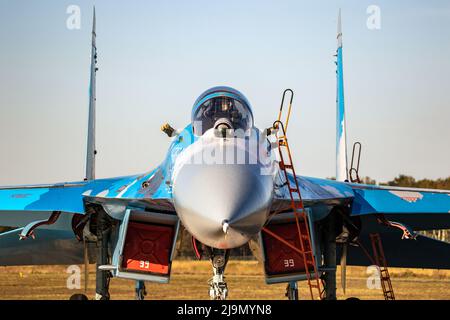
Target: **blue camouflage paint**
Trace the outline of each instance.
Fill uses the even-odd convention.
[[[100,199],[103,204],[111,199],[142,200],[140,204],[151,207],[173,210],[169,207],[172,202],[172,176],[175,162],[179,154],[199,138],[192,133],[192,126],[188,125],[174,138],[162,163],[155,169],[144,174],[105,179],[101,179],[48,186],[32,186],[0,188],[0,226],[2,212],[9,213],[16,211],[33,212],[43,212],[60,211],[70,213],[84,214],[84,197]],[[443,193],[435,193],[428,191],[420,191],[421,198],[414,201],[408,201],[398,195],[398,190],[384,189],[380,187],[358,185],[337,181],[300,176],[298,180],[302,198],[305,202],[305,206],[313,207],[313,214],[323,216],[332,206],[352,204],[352,215],[364,215],[378,213],[437,213],[448,214],[450,210],[450,195]],[[338,48],[338,80],[341,84],[338,88],[338,117],[343,119],[344,115],[342,65],[342,47]],[[203,102],[217,94],[225,95],[236,98],[232,92],[206,91],[205,95],[200,98],[194,105],[194,109],[199,107]],[[290,201],[289,193],[286,187],[275,187],[275,201],[284,200]],[[345,136],[345,127],[341,126],[339,130],[340,134]],[[282,181],[278,180],[276,185],[283,185]],[[288,177],[293,181],[293,176]]]
[[[354,189],[355,197],[352,208],[352,215],[363,215],[380,213],[391,214],[446,214],[450,216],[450,194],[437,192],[406,189],[403,191],[395,189],[389,189],[375,188],[372,186],[356,186]],[[415,200],[402,199],[401,194],[407,195],[411,192],[419,197]]]
[[[337,82],[336,119],[336,180],[340,181],[344,181],[348,179],[347,168],[347,157],[346,134],[345,111],[344,91],[343,72],[343,62],[342,43],[341,43],[337,50],[337,75]],[[337,36],[341,37],[342,35]]]
[[[337,48],[337,84],[338,82],[337,91],[337,145],[339,144],[339,140],[341,139],[343,134],[344,124],[343,119],[344,121],[345,107],[344,95],[343,72],[343,66],[342,47]]]
[[[198,139],[192,133],[191,125],[187,125],[175,139],[170,146],[165,159],[162,164],[155,169],[145,174],[77,182],[47,186],[37,186],[33,187],[27,186],[14,188],[0,189],[0,216],[2,211],[59,211],[84,214],[84,205],[83,200],[84,196],[108,198],[139,199],[172,199],[171,184],[171,177],[173,168],[177,155],[193,142]],[[147,181],[155,189],[150,192],[145,189],[142,184]],[[156,185],[152,185],[159,176],[161,178]]]
[[[145,174],[78,182],[48,186],[0,189],[0,216],[2,211],[59,211],[83,214],[84,210],[83,196],[97,197],[108,199],[120,198],[125,199],[149,199],[156,200],[161,199],[172,200],[171,177],[174,164],[178,155],[198,138],[193,134],[191,125],[187,125],[172,142],[163,163],[155,169]],[[307,205],[314,203],[328,203],[328,200],[339,199],[350,199],[355,198],[352,208],[352,215],[360,215],[376,213],[432,213],[436,212],[446,214],[450,213],[450,196],[445,193],[433,193],[429,191],[421,191],[423,198],[411,203],[393,194],[391,190],[378,187],[343,183],[338,181],[299,176],[299,185],[303,199]],[[276,199],[290,199],[286,188],[277,191]],[[143,182],[148,182],[148,188],[143,187]]]

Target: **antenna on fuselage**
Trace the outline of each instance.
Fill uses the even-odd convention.
[[[337,68],[336,72],[337,80],[336,114],[336,181],[344,181],[348,180],[347,152],[346,129],[345,113],[344,94],[343,69],[342,34],[341,14],[341,10],[339,10],[337,33],[337,41],[336,64]]]
[[[87,148],[86,161],[86,173],[85,180],[91,180],[95,179],[95,157],[97,152],[95,145],[95,116],[96,114],[95,110],[96,104],[96,73],[98,69],[97,66],[97,59],[96,36],[96,24],[95,5],[93,11],[92,43],[91,50],[91,61],[90,76],[89,99],[89,107],[88,130]]]

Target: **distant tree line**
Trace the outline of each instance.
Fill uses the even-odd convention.
[[[446,178],[441,178],[434,180],[428,179],[416,180],[414,177],[402,174],[399,175],[399,176],[390,181],[386,182],[380,182],[379,185],[384,186],[392,186],[405,187],[418,188],[433,189],[450,190],[450,177]],[[366,176],[361,178],[361,183],[366,184],[373,185],[377,185],[377,181],[371,178]],[[335,180],[335,177],[331,177],[330,179]]]
[[[410,176],[404,175],[400,175],[393,180],[386,183],[381,183],[380,185],[407,187],[419,188],[434,189],[450,190],[450,177],[446,178],[440,178],[436,180],[427,179],[417,180]]]

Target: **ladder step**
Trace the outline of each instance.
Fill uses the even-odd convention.
[[[318,290],[319,295],[319,299],[323,299],[320,283],[319,275],[316,266],[314,253],[312,249],[312,240],[309,235],[309,218],[305,210],[294,167],[286,133],[282,122],[279,119],[274,125],[274,129],[278,129],[280,124],[283,131],[279,137],[277,132],[277,141],[279,148],[280,158],[279,167],[282,170],[287,178],[289,169],[295,180],[292,181],[288,179],[283,186],[287,185],[291,201],[290,206],[295,215],[298,230],[297,230],[299,238],[298,239],[303,250],[296,248],[297,252],[301,254],[304,261],[305,272],[307,276],[308,284],[311,290],[311,298],[314,300],[313,288]],[[281,105],[283,106],[285,95],[288,90],[283,93],[283,99]],[[298,193],[299,199],[294,199],[294,193]],[[279,117],[281,120],[282,108],[281,106]],[[287,156],[288,164],[283,160]],[[289,120],[290,109],[288,115],[286,122]],[[290,104],[292,102],[293,93],[291,89],[292,94]],[[303,224],[303,230],[300,224]],[[286,147],[283,151],[282,147]],[[289,109],[292,107],[289,104]]]
[[[282,161],[279,163],[280,169],[281,169],[283,170],[287,168],[292,167],[292,165],[286,164]],[[285,182],[288,183],[288,181]]]

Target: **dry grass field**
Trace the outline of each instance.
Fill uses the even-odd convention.
[[[72,293],[83,292],[84,279],[81,281],[82,289],[78,290],[70,290],[65,286],[68,275],[66,266],[27,266],[25,267],[0,267],[0,299],[67,299]],[[208,288],[207,281],[211,275],[209,261],[174,261],[172,268],[172,276],[169,284],[147,284],[148,294],[147,299],[208,299]],[[443,299],[450,300],[450,271],[390,268],[390,272],[395,294],[397,299]],[[262,267],[257,261],[230,261],[226,272],[229,291],[229,299],[233,300],[246,299],[284,299],[285,284],[275,285],[265,285]],[[345,299],[349,297],[357,297],[361,299],[383,299],[381,290],[367,289],[366,283],[367,277],[365,268],[355,267],[349,267],[347,285],[347,291],[345,296],[340,288],[339,269],[338,273],[338,299]],[[112,299],[134,299],[134,282],[129,280],[113,279],[111,283],[111,293]],[[94,295],[95,281],[95,268],[92,264],[89,269],[89,277],[88,295],[91,299]],[[300,283],[300,298],[308,299],[305,283]]]

